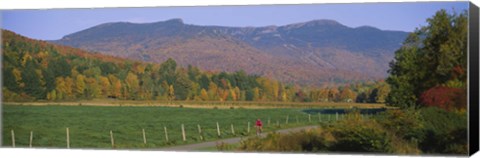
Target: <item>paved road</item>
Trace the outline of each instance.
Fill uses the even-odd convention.
[[[237,137],[235,138],[223,139],[219,140],[201,143],[195,144],[183,145],[170,147],[162,148],[159,150],[168,151],[194,151],[203,148],[212,147],[216,146],[217,142],[223,142],[229,144],[239,143],[242,139],[249,138],[247,137]],[[286,129],[278,130],[275,132],[280,133],[286,133],[299,131],[318,127],[319,126],[306,126],[302,127],[292,128]],[[263,133],[262,132],[261,137],[265,137],[268,133]],[[253,136],[248,136],[251,137],[255,137]]]

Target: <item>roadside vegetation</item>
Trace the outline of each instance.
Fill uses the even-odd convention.
[[[467,132],[466,117],[465,113],[453,113],[434,107],[422,109],[418,111],[410,110],[390,110],[376,116],[372,119],[366,119],[360,116],[358,112],[354,112],[347,115],[346,119],[311,130],[287,134],[270,134],[265,138],[251,138],[244,141],[236,148],[231,150],[248,151],[273,152],[331,152],[374,153],[401,154],[465,154],[468,152],[467,141]],[[437,119],[438,116],[445,119]]]
[[[288,134],[272,134],[264,138],[252,138],[243,142],[238,149],[244,151],[278,151],[301,152],[362,152],[404,154],[449,154],[464,155],[468,153],[467,127],[467,94],[466,90],[467,64],[467,12],[455,13],[449,13],[445,10],[440,10],[431,18],[427,19],[428,25],[420,28],[410,34],[402,46],[395,54],[395,58],[390,65],[389,76],[386,81],[389,85],[390,91],[386,98],[386,104],[392,106],[399,107],[399,109],[392,109],[378,115],[372,119],[362,119],[357,113],[353,112],[344,120],[314,130]]]

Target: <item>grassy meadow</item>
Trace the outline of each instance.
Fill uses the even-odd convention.
[[[213,105],[209,108],[165,107],[157,106],[68,106],[48,105],[40,106],[3,104],[2,109],[2,126],[3,147],[12,147],[11,130],[14,130],[16,147],[29,147],[30,131],[33,131],[32,146],[44,148],[66,148],[66,128],[69,127],[70,139],[70,148],[111,148],[110,129],[114,136],[115,148],[154,148],[207,141],[225,138],[242,136],[255,134],[254,122],[259,117],[265,125],[264,131],[270,131],[285,128],[315,124],[319,124],[319,115],[311,115],[310,121],[308,114],[304,112],[305,108],[270,108],[262,109],[256,108],[252,109],[246,108],[217,108]],[[323,122],[336,119],[335,114],[321,114],[320,118]],[[184,124],[186,135],[186,141],[182,141],[181,124]],[[200,140],[197,124],[201,127],[204,140]],[[221,136],[217,136],[216,123],[220,125]],[[147,142],[144,145],[142,130],[145,130]],[[169,141],[166,141],[164,127],[168,130]],[[233,123],[235,134],[230,130]],[[250,122],[250,132],[248,132],[248,122]]]

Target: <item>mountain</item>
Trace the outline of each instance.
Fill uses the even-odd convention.
[[[180,19],[173,19],[165,21],[141,24],[124,22],[106,23],[68,35],[59,40],[50,42],[121,57],[150,62],[162,62],[171,57],[183,66],[192,65],[205,70],[216,71],[234,71],[242,69],[251,74],[256,74],[276,79],[285,82],[306,85],[319,85],[326,82],[344,82],[385,78],[387,73],[388,64],[393,58],[394,51],[399,48],[408,33],[399,31],[386,31],[368,26],[353,28],[341,24],[332,20],[318,20],[281,26],[249,27],[202,26],[186,24]]]

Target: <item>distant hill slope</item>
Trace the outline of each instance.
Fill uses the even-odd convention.
[[[183,66],[190,65],[197,66],[205,70],[220,71],[232,71],[243,69],[248,73],[271,77],[286,82],[297,83],[305,85],[318,85],[325,82],[343,82],[385,78],[388,64],[393,58],[394,51],[399,48],[408,33],[399,31],[385,31],[367,26],[351,28],[332,20],[318,20],[282,26],[252,27],[237,27],[201,26],[186,24],[179,18],[160,22],[141,24],[122,22],[103,24],[65,36],[61,39],[52,42],[121,57],[152,62],[162,62],[169,58],[173,59]]]

